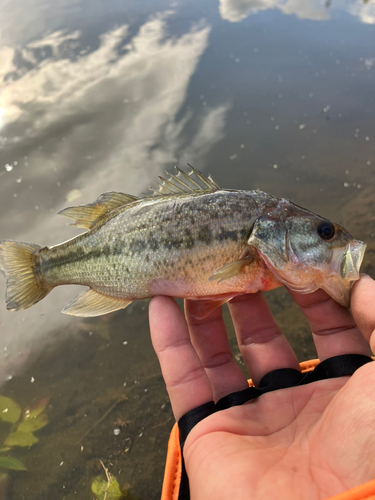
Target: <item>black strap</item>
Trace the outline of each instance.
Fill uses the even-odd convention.
[[[372,361],[372,358],[364,355],[356,354],[347,354],[333,357],[320,362],[313,371],[303,374],[297,370],[288,368],[284,368],[271,371],[264,376],[257,387],[250,387],[238,392],[232,393],[220,399],[216,404],[212,401],[204,404],[190,411],[181,417],[178,423],[180,438],[181,451],[189,433],[196,424],[208,416],[216,412],[235,406],[241,405],[266,393],[285,388],[303,385],[321,380],[346,376],[350,376],[359,368],[365,364]],[[183,453],[181,453],[182,459],[182,471],[179,494],[178,500],[190,500],[189,483],[184,462]]]
[[[216,407],[214,402],[210,401],[188,412],[181,417],[178,422],[180,446],[182,448],[191,429],[199,422],[216,411]]]
[[[217,412],[234,406],[245,404],[244,403],[257,398],[264,393],[273,391],[279,389],[286,388],[298,385],[301,379],[301,375],[300,371],[293,369],[285,368],[272,371],[265,375],[260,382],[258,387],[249,387],[245,389],[228,395],[220,399],[216,404]]]
[[[189,480],[187,475],[185,466],[183,453],[181,453],[182,468],[181,473],[181,477],[179,489],[179,493],[178,500],[190,500],[190,495]]]
[[[220,399],[216,404],[217,411],[229,408],[233,406],[241,405],[248,401],[256,398],[265,393],[280,389],[302,385],[325,379],[335,378],[345,376],[350,376],[359,368],[372,360],[372,358],[361,354],[348,354],[333,357],[320,362],[313,371],[303,374],[298,370],[286,368],[274,370],[266,374],[261,380],[258,386],[245,389],[228,395]]]
[[[345,376],[351,376],[358,369],[362,366],[372,361],[372,358],[368,356],[359,354],[349,354],[345,355],[341,355],[329,358],[318,364],[313,371],[305,373],[300,385],[301,385],[325,379],[334,378]]]
[[[181,417],[178,422],[179,432],[179,438],[181,450],[182,466],[180,486],[178,500],[189,500],[190,496],[189,483],[184,461],[183,451],[183,447],[187,437],[192,428],[199,422],[208,416],[216,412],[216,407],[214,401],[210,401],[188,412]]]

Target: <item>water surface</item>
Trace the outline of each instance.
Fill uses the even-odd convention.
[[[54,245],[78,233],[55,213],[69,205],[93,202],[103,191],[117,190],[139,195],[165,170],[191,163],[205,173],[211,173],[223,188],[259,189],[286,198],[343,224],[357,237],[369,243],[363,269],[375,277],[375,228],[374,221],[375,147],[375,1],[253,0],[124,2],[19,0],[0,4],[0,203],[1,209],[0,238]],[[34,308],[14,314],[0,307],[0,375],[2,393],[15,399],[23,408],[43,397],[51,397],[47,412],[51,423],[37,433],[39,441],[34,447],[8,452],[22,460],[29,471],[13,473],[9,500],[91,499],[90,485],[94,475],[103,474],[100,459],[133,499],[159,499],[168,433],[174,421],[148,333],[147,301],[134,303],[124,311],[96,319],[69,318],[59,312],[81,288],[60,286]],[[268,293],[270,305],[301,360],[315,356],[309,330],[284,289]],[[239,362],[228,313],[224,310],[232,345]],[[10,428],[1,423],[0,433],[5,436]],[[0,297],[5,293],[5,282],[0,280]]]

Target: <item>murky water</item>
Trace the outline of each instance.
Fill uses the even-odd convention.
[[[363,269],[375,276],[374,188],[375,184],[375,1],[258,0],[105,2],[78,0],[53,1],[37,0],[4,1],[0,3],[0,210],[0,239],[14,239],[49,245],[56,244],[77,234],[55,213],[68,205],[92,202],[103,191],[117,190],[140,195],[164,169],[191,163],[205,173],[211,172],[223,188],[258,188],[293,201],[344,224],[353,234],[369,243]],[[6,453],[22,460],[28,472],[11,472],[8,492],[0,492],[8,500],[93,499],[89,485],[98,473],[105,478],[100,459],[132,499],[159,499],[167,439],[173,420],[158,365],[149,338],[146,301],[132,304],[127,310],[90,320],[64,316],[59,312],[80,289],[72,286],[58,288],[34,308],[15,314],[0,308],[0,374],[3,393],[24,407],[47,396],[49,424],[35,433],[40,441],[30,448],[14,449]],[[268,293],[272,309],[302,361],[315,355],[307,326],[283,289]],[[237,353],[228,315],[224,310],[233,349]],[[0,422],[0,436],[5,438],[11,426]],[[0,297],[5,293],[5,282],[0,281]]]

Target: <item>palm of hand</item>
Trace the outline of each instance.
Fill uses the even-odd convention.
[[[373,456],[375,441],[375,396],[372,389],[375,382],[375,363],[369,363],[356,371],[353,376],[324,380],[301,386],[269,392],[246,404],[217,412],[198,423],[188,435],[183,450],[192,499],[241,499],[262,500],[275,497],[280,500],[322,500],[375,478],[375,463]],[[153,345],[158,356],[176,420],[190,410],[212,400],[217,401],[225,395],[247,388],[246,379],[232,357],[220,311],[216,311],[203,321],[194,318],[194,303],[187,301],[185,305],[186,320],[172,298],[155,297],[150,304],[150,323]],[[363,276],[353,289],[351,311],[342,308],[321,290],[307,295],[290,292],[309,322],[320,360],[343,354],[369,354],[369,344],[375,349],[375,311],[373,304],[375,293],[375,281]],[[264,375],[279,368],[299,369],[298,360],[273,318],[262,295],[253,294],[233,299],[229,305],[242,357],[256,386]]]
[[[358,468],[358,460],[364,449],[373,450],[375,439],[368,440],[375,427],[375,398],[370,394],[365,394],[357,388],[371,385],[369,379],[375,380],[372,366],[365,366],[358,371],[346,385],[346,378],[322,381],[306,386],[268,393],[251,403],[214,414],[203,421],[193,429],[185,444],[184,453],[186,466],[189,473],[192,498],[201,499],[213,498],[218,499],[232,497],[239,500],[244,499],[260,500],[276,497],[281,500],[306,499],[316,500],[327,498],[374,478],[375,466],[373,459],[367,462],[363,456],[364,467]],[[365,407],[365,417],[360,410]]]

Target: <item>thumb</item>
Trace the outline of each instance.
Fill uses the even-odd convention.
[[[375,353],[375,281],[367,275],[362,275],[360,279],[353,286],[351,298],[351,311],[354,319],[357,325],[364,337],[370,345],[372,352]]]

